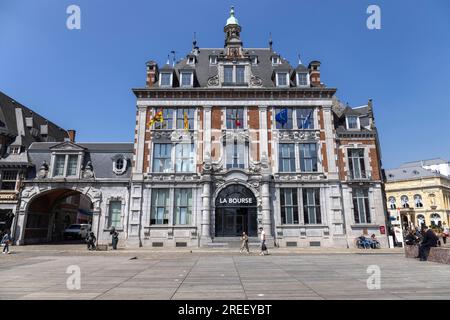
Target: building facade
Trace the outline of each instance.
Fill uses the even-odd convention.
[[[386,198],[390,217],[394,223],[401,225],[403,229],[414,228],[421,228],[422,225],[426,225],[435,229],[441,229],[448,228],[449,224],[450,210],[450,190],[449,161],[442,159],[426,160],[406,163],[395,169],[386,170]]]
[[[147,62],[146,87],[132,89],[137,99],[135,140],[130,190],[130,203],[127,234],[127,242],[131,245],[154,246],[205,246],[237,237],[244,231],[256,238],[261,227],[265,230],[269,244],[279,246],[294,246],[353,247],[355,238],[363,233],[377,236],[383,246],[387,246],[384,198],[382,188],[381,158],[371,102],[363,106],[354,108],[342,105],[335,96],[336,89],[325,86],[320,76],[321,62],[312,60],[307,67],[301,63],[294,67],[274,50],[270,41],[268,48],[245,48],[241,39],[241,27],[232,10],[224,28],[225,42],[224,48],[199,48],[194,40],[192,51],[181,61],[159,67],[155,61]]]
[[[17,213],[20,202],[20,193],[23,181],[31,165],[28,154],[28,147],[34,142],[47,142],[57,141],[61,142],[69,137],[69,132],[61,128],[0,91],[0,233],[6,230],[10,230]]]
[[[122,233],[121,240],[125,240],[126,234],[129,205],[129,189],[131,173],[131,162],[133,150],[133,143],[77,143],[73,140],[58,143],[52,142],[35,142],[29,147],[28,152],[30,164],[26,176],[22,182],[22,190],[20,196],[20,205],[13,224],[12,231],[17,244],[54,243],[63,240],[63,232],[69,225],[85,223],[90,225],[99,243],[107,243],[111,240],[110,231],[113,227]]]

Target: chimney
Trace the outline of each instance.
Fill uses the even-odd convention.
[[[158,66],[156,62],[152,61],[148,61],[146,64],[147,68],[146,87],[151,87],[156,83],[158,75]]]
[[[68,130],[67,133],[68,131],[69,140],[70,142],[75,143],[75,141],[76,131],[74,130]]]
[[[313,61],[309,64],[308,68],[310,76],[310,80],[311,86],[316,87],[320,86],[321,85],[320,76],[320,67],[321,63],[318,61]]]

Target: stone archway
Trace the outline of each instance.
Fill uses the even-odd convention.
[[[235,183],[233,184],[229,184],[218,192],[215,198],[215,237],[234,237],[239,236],[245,231],[249,236],[256,236],[258,223],[257,218],[257,200],[254,192],[242,184]]]
[[[98,219],[100,212],[101,192],[91,187],[80,187],[63,185],[51,187],[47,186],[42,188],[36,185],[26,187],[22,192],[22,198],[19,214],[15,223],[15,228],[14,233],[19,245],[35,243],[54,243],[63,240],[63,229],[69,224],[90,224],[92,231],[98,236]]]

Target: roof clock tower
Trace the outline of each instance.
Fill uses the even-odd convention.
[[[237,20],[234,15],[234,8],[232,5],[230,12],[230,16],[227,20],[226,26],[224,27],[224,31],[226,36],[225,41],[226,55],[230,58],[235,58],[242,57],[242,42],[240,36],[241,28]]]

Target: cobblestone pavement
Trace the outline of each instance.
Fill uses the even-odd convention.
[[[209,299],[450,299],[450,266],[404,258],[400,251],[388,251],[366,250],[341,252],[329,250],[320,252],[312,250],[283,251],[273,250],[271,255],[265,256],[240,254],[230,250],[177,251],[121,250],[113,252],[86,252],[80,247],[49,247],[37,249],[32,247],[15,247],[13,255],[0,255],[0,299]],[[66,269],[72,265],[79,266],[81,271],[81,290],[68,290],[66,283],[69,276]],[[371,275],[367,269],[374,264],[381,269],[381,288],[369,290],[366,281]]]

